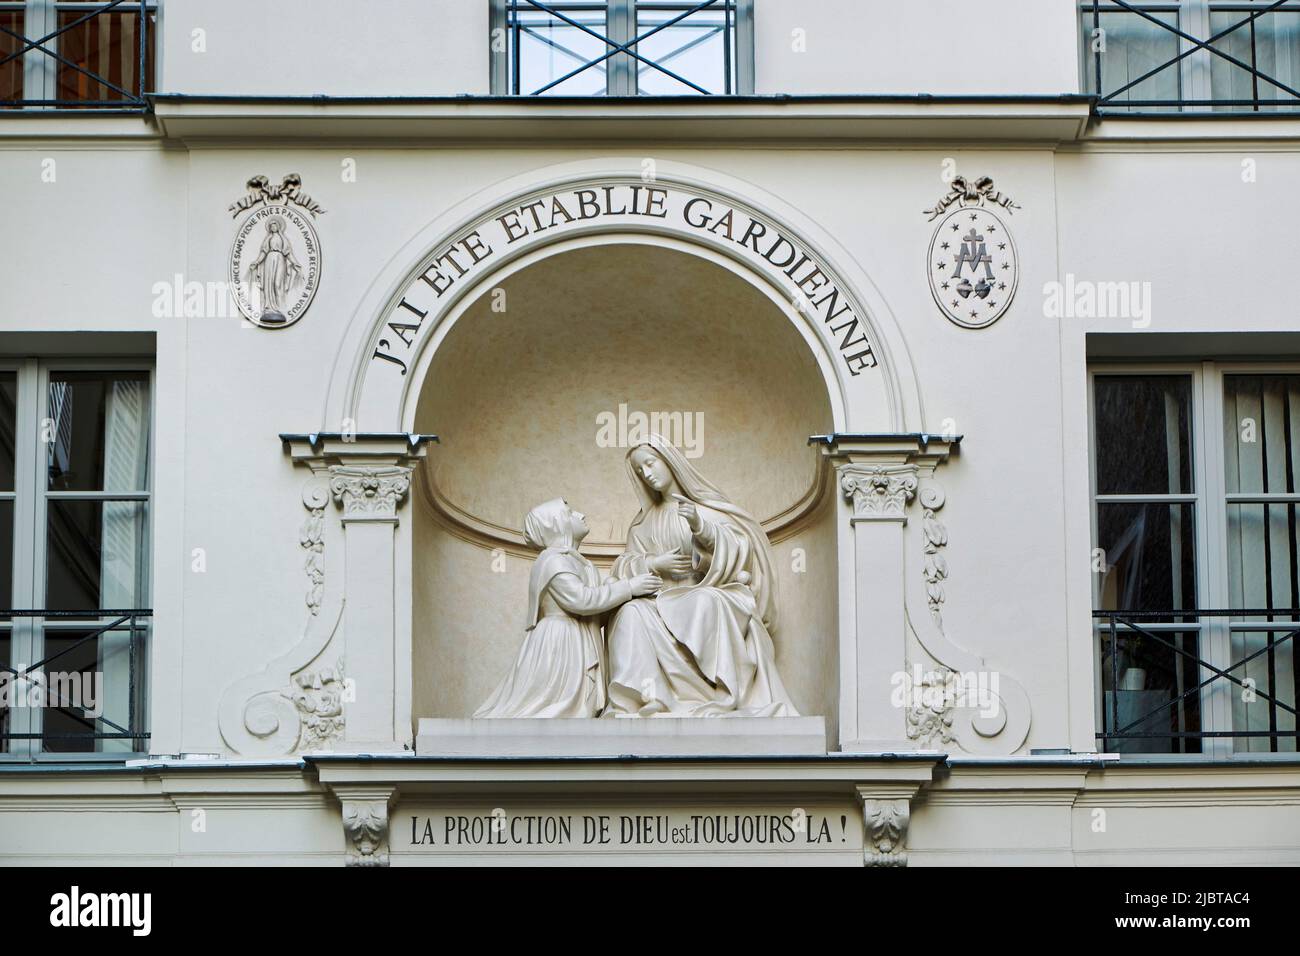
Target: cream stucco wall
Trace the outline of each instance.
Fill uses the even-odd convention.
[[[305,475],[282,456],[277,432],[340,428],[322,412],[342,341],[376,274],[396,260],[418,262],[402,245],[444,209],[498,182],[591,155],[579,150],[254,148],[185,150],[132,141],[103,144],[9,140],[0,152],[0,169],[25,226],[4,232],[0,313],[5,331],[139,330],[156,332],[158,373],[154,559],[153,744],[157,752],[224,750],[214,717],[223,688],[293,644],[305,621],[300,491]],[[1291,329],[1281,275],[1244,246],[1156,237],[1204,235],[1208,221],[1280,243],[1282,225],[1268,210],[1284,207],[1297,157],[1274,147],[1192,145],[1146,154],[1133,147],[1083,150],[928,148],[801,150],[654,147],[654,155],[695,168],[704,181],[716,170],[783,198],[842,246],[867,275],[903,332],[925,407],[914,428],[941,432],[947,419],[965,437],[961,453],[938,474],[949,496],[943,515],[950,534],[945,619],[953,639],[1013,674],[1030,692],[1033,714],[1028,747],[1091,747],[1093,683],[1090,660],[1086,443],[1069,437],[1086,434],[1084,330],[1102,325],[1044,318],[1039,289],[1067,271],[1100,279],[1151,278],[1155,296],[1154,330]],[[317,221],[325,256],[321,290],[307,318],[287,330],[267,334],[227,317],[155,317],[155,283],[221,278],[233,226],[226,208],[253,172],[277,176],[295,170],[329,211]],[[929,227],[920,211],[943,193],[942,161],[950,155],[962,171],[989,172],[1023,207],[1011,217],[1025,270],[1018,298],[1002,321],[982,333],[957,329],[939,315],[920,276]],[[801,456],[812,419],[781,429],[781,439]],[[642,154],[605,148],[607,163],[639,170]],[[1259,159],[1259,181],[1241,183],[1240,162],[1245,152]],[[398,549],[410,549],[415,510],[402,512]],[[357,159],[357,182],[340,180],[341,161]],[[1194,282],[1190,276],[1245,275],[1243,282]],[[326,550],[327,589],[342,556]],[[45,157],[56,162],[56,182],[40,181]],[[457,437],[452,431],[433,459],[454,453]],[[206,571],[191,568],[195,548],[206,553]]]

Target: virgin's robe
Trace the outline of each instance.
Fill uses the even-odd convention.
[[[626,552],[615,561],[611,576],[624,580],[652,570],[649,560],[675,549],[692,557],[693,572],[675,581],[665,575],[665,587],[656,596],[632,599],[617,610],[606,630],[609,672],[607,716],[798,716],[775,668],[772,641],[750,586],[756,573],[750,540],[727,514],[696,501],[702,525],[700,533],[694,536],[673,500],[647,509],[642,520],[631,529]]]

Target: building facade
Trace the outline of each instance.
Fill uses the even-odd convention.
[[[156,0],[0,2],[0,433],[0,858],[7,863],[434,865],[451,863],[932,865],[1300,862],[1296,631],[1300,626],[1300,338],[1289,237],[1300,164],[1300,2],[1084,0],[565,0]],[[591,610],[590,710],[574,718],[474,717],[510,674],[549,580],[524,514],[562,496],[591,527],[564,554],[651,622],[617,643],[619,605]],[[646,497],[641,457],[653,434],[682,491],[688,560],[677,586],[711,598],[685,615],[624,587]],[[664,633],[626,720],[612,716],[619,670]],[[712,703],[689,712],[660,699],[672,658]],[[696,511],[739,541],[732,572]]]

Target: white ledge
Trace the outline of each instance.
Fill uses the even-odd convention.
[[[421,756],[685,756],[798,756],[827,754],[823,717],[754,718],[738,717],[692,718],[653,718],[559,719],[420,719],[415,751]]]
[[[564,100],[472,97],[400,100],[199,98],[159,96],[154,113],[165,137],[184,141],[286,139],[325,140],[367,138],[376,140],[525,143],[542,142],[670,140],[674,142],[815,143],[934,140],[1062,142],[1077,140],[1086,130],[1090,115],[1088,102],[1077,97],[947,98],[922,97],[649,99],[615,100],[600,98]]]

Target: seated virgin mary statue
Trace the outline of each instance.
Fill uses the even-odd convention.
[[[771,633],[776,624],[775,585],[769,543],[758,522],[697,472],[679,450],[657,435],[631,450],[625,461],[641,507],[630,529],[626,551],[613,563],[612,578],[628,580],[645,573],[659,574],[665,586],[655,595],[635,598],[620,606],[607,627],[609,679],[605,716],[798,716],[776,670]]]

